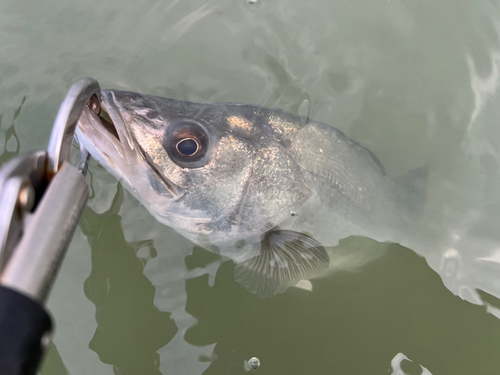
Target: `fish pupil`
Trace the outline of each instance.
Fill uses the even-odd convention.
[[[181,140],[177,145],[177,149],[182,155],[187,156],[191,156],[195,154],[198,150],[198,144],[195,140],[190,138],[188,138]]]

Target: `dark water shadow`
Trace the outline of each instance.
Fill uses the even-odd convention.
[[[213,287],[208,285],[208,274],[186,281],[187,302],[186,310],[200,322],[185,333],[185,340],[194,345],[216,344],[211,364],[204,374],[245,374],[243,363],[254,355],[261,360],[261,367],[256,371],[260,374],[345,374],[391,374],[391,360],[400,352],[413,361],[402,360],[399,367],[409,374],[422,374],[422,365],[435,375],[446,374],[462,375],[497,374],[500,367],[500,320],[486,312],[486,307],[471,304],[452,294],[443,284],[439,276],[427,264],[424,259],[408,249],[396,244],[387,246],[365,238],[371,245],[387,248],[386,256],[370,263],[357,272],[338,272],[327,278],[312,280],[313,292],[292,288],[274,298],[260,299],[249,293],[233,280],[234,264],[226,261],[218,270]],[[350,238],[341,242],[342,246],[359,245],[359,238]]]
[[[178,330],[169,313],[158,310],[153,302],[155,290],[152,284],[143,274],[144,267],[148,260],[157,255],[151,239],[137,243],[127,242],[124,236],[121,217],[118,213],[124,198],[122,186],[118,183],[117,191],[110,209],[100,215],[87,206],[80,221],[82,232],[87,236],[91,247],[92,271],[85,283],[85,291],[87,298],[95,304],[97,327],[95,334],[88,347],[96,352],[102,362],[113,365],[116,374],[162,374],[159,370],[160,361],[157,350],[166,345],[174,336]],[[140,259],[137,254],[139,252],[146,255]]]
[[[42,365],[40,369],[40,375],[68,375],[70,374],[68,370],[64,364],[63,360],[57,348],[53,342],[50,342],[45,355],[43,359]]]

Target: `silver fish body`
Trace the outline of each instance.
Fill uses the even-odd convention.
[[[407,192],[387,177],[381,164],[373,154],[331,126],[299,118],[283,112],[252,105],[232,103],[192,103],[128,92],[102,91],[102,111],[99,117],[89,110],[82,115],[77,131],[78,138],[96,160],[120,180],[148,209],[159,221],[173,228],[195,243],[233,258],[240,266],[240,282],[256,294],[272,295],[327,266],[328,257],[322,246],[333,246],[342,238],[352,235],[365,235],[375,239],[387,240],[399,227],[404,226],[411,213],[411,205],[407,203]],[[248,279],[261,279],[257,283]],[[266,283],[280,285],[268,287]]]

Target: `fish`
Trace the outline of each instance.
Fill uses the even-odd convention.
[[[265,297],[280,293],[302,280],[307,280],[328,268],[330,259],[327,248],[336,245],[340,239],[355,235],[377,239],[398,241],[398,231],[410,223],[424,195],[412,177],[399,182],[387,176],[383,166],[373,153],[332,126],[274,109],[243,103],[195,103],[124,91],[104,90],[101,94],[100,113],[86,108],[79,120],[76,132],[79,143],[87,149],[94,159],[119,180],[149,211],[156,219],[202,247],[230,258],[235,262],[235,279],[252,293]]]

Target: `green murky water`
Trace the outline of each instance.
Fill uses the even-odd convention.
[[[258,374],[497,374],[500,367],[500,220],[500,110],[498,92],[500,52],[500,2],[491,0],[388,0],[332,1],[260,0],[254,5],[242,0],[199,1],[61,1],[4,0],[0,4],[0,165],[21,152],[45,148],[56,112],[69,86],[83,76],[95,77],[104,88],[118,88],[192,101],[228,101],[254,103],[310,117],[336,127],[374,152],[392,177],[424,165],[429,166],[427,221],[443,237],[430,248],[411,250],[395,244],[382,244],[366,238],[345,238],[335,250],[340,255],[328,277],[312,280],[313,291],[293,288],[275,298],[259,299],[233,281],[233,263],[201,249],[159,223],[97,163],[91,162],[89,179],[93,193],[72,243],[48,305],[58,327],[41,374],[244,374],[244,361],[256,355],[262,362]]]

